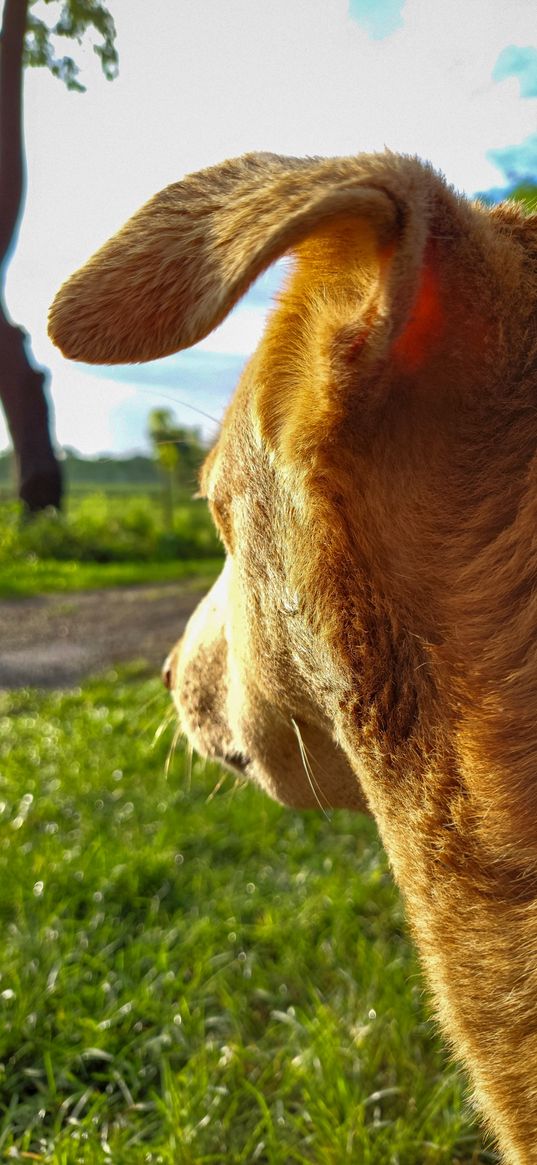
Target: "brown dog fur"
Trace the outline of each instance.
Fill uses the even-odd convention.
[[[537,1145],[537,637],[537,219],[507,204],[491,211],[460,198],[427,166],[415,159],[388,154],[329,160],[250,155],[193,176],[158,195],[62,289],[51,311],[51,336],[69,357],[97,362],[151,359],[190,345],[218,324],[263,268],[287,251],[295,257],[291,274],[235,396],[203,474],[203,486],[228,553],[223,575],[197,611],[170,660],[174,695],[185,730],[201,753],[226,759],[289,805],[367,805],[374,814],[399,884],[445,1032],[471,1073],[478,1102],[510,1165],[530,1165]]]

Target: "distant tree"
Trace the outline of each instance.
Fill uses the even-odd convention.
[[[83,91],[75,61],[69,56],[57,56],[54,47],[55,39],[67,38],[80,43],[88,30],[93,29],[101,40],[94,46],[106,77],[110,79],[118,73],[114,21],[105,7],[96,0],[44,0],[44,5],[54,5],[57,17],[48,24],[35,10],[44,6],[37,0],[4,0],[0,45],[0,394],[15,452],[19,495],[30,511],[60,505],[62,493],[61,475],[50,437],[45,390],[45,372],[34,366],[28,353],[27,336],[23,329],[12,323],[5,305],[4,289],[7,266],[16,243],[24,195],[25,179],[22,96],[24,66],[45,66],[71,89]]]
[[[521,202],[525,206],[528,211],[537,212],[537,184],[528,181],[514,189],[509,196],[510,199]]]
[[[173,525],[173,509],[176,487],[191,490],[195,487],[198,471],[206,451],[198,430],[177,426],[172,410],[165,408],[151,410],[148,420],[148,431],[161,477],[163,513],[165,527],[171,532]]]
[[[156,409],[149,414],[149,432],[160,474],[162,486],[162,500],[164,525],[167,531],[171,533],[173,528],[173,515],[175,475],[179,460],[179,456],[176,444],[176,433],[173,421],[173,415],[170,409]]]

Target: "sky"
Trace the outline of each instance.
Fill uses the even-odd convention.
[[[386,148],[416,154],[434,163],[460,191],[470,196],[537,176],[537,0],[310,0],[151,0],[108,0],[117,28],[119,76],[106,82],[90,44],[73,47],[86,93],[70,92],[44,69],[28,69],[25,81],[25,129],[29,186],[19,239],[8,276],[7,301],[12,318],[28,330],[35,359],[49,370],[57,441],[87,454],[147,449],[147,415],[151,408],[171,407],[180,423],[200,426],[206,436],[213,436],[243,365],[257,343],[281,274],[279,265],[267,273],[220,328],[194,348],[148,365],[96,368],[66,362],[46,338],[47,309],[60,284],[152,194],[183,175],[253,149],[296,155],[339,155]],[[0,449],[7,444],[6,429],[0,416]],[[58,6],[54,1],[41,9],[49,14]]]

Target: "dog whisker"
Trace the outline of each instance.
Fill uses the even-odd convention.
[[[152,730],[153,725],[157,725],[156,732],[160,728],[162,732],[174,715],[173,708],[170,709],[169,702],[165,700],[162,693],[158,692],[136,708],[137,724],[138,728],[144,733]],[[150,709],[149,715],[145,716],[149,709]],[[155,742],[153,739],[150,748]],[[158,702],[159,707],[155,707]]]
[[[211,792],[206,799],[205,804],[209,804],[219,792],[227,780],[230,775],[230,773],[225,770],[223,770],[220,777]]]
[[[211,421],[217,425],[220,425],[220,420],[196,406],[188,402],[171,395],[155,389],[151,389],[146,386],[138,386],[138,391],[144,395],[150,395],[158,399],[169,400],[175,404],[193,411]]]
[[[187,792],[190,793],[192,785],[193,759],[194,748],[192,743],[187,737]]]
[[[174,708],[172,707],[165,713],[155,731],[151,743],[151,748],[154,748],[164,733],[169,727],[175,716]]]
[[[232,796],[238,791],[240,792],[246,788],[248,784],[247,780],[240,776],[237,776],[229,792],[229,795]]]
[[[168,719],[168,715],[167,711],[163,713],[162,708],[154,709],[152,715],[142,718],[138,712],[136,723],[136,733],[149,734],[152,736],[150,747],[153,747],[154,741],[154,735],[161,727],[165,727],[165,723]]]
[[[170,768],[177,746],[179,740],[183,734],[181,726],[178,724],[174,733],[170,747],[167,756],[164,768],[164,775],[166,781],[168,779]]]
[[[291,722],[297,738],[300,753],[304,769],[314,796],[323,814],[329,822],[331,820],[330,816],[322,802],[319,795],[320,794],[324,797],[327,807],[331,807],[325,796],[321,787],[316,780],[308,757],[306,748],[298,724],[292,717]]]
[[[147,709],[153,705],[158,701],[162,704],[163,700],[163,695],[161,690],[160,690],[150,697],[139,706],[137,710],[139,714],[143,714]]]

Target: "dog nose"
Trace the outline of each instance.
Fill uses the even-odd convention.
[[[169,691],[173,690],[175,680],[174,651],[171,651],[167,657],[163,665],[161,674],[163,683],[166,689]]]

